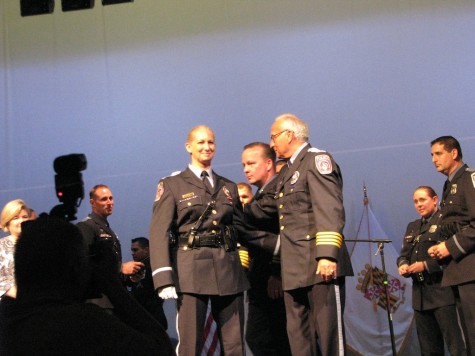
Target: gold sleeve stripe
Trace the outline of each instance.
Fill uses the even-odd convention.
[[[248,251],[244,250],[239,250],[238,252],[241,264],[244,268],[249,268],[249,264],[250,264]]]
[[[316,235],[316,245],[333,245],[339,248],[341,247],[343,240],[343,238],[341,234],[336,232],[326,231],[328,232],[318,232]]]

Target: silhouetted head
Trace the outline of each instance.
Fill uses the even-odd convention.
[[[78,228],[65,220],[49,216],[41,216],[39,219],[23,222],[21,237],[16,245],[15,258],[15,274],[18,290],[18,299],[34,299],[48,297],[73,300],[82,299],[88,280],[88,261],[86,245]]]

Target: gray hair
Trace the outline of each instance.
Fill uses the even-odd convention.
[[[295,137],[299,140],[304,142],[308,142],[309,134],[308,125],[303,121],[293,114],[288,113],[278,116],[275,120],[275,122],[282,122],[282,128],[293,132]]]

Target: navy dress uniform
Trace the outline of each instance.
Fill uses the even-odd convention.
[[[287,318],[287,327],[292,353],[298,355],[316,355],[317,349],[315,333],[317,334],[322,355],[336,355],[344,353],[344,330],[342,317],[344,306],[344,277],[354,275],[342,233],[345,221],[342,188],[343,183],[340,169],[328,153],[314,148],[307,144],[300,151],[290,166],[283,168],[279,176],[276,197],[279,212],[282,276]],[[329,282],[324,281],[321,276],[316,274],[317,260],[321,258],[329,259],[337,262],[337,278]]]
[[[418,219],[408,224],[400,254],[397,260],[397,265],[401,266],[405,264],[410,265],[416,262],[424,262],[424,272],[410,274],[413,280],[412,295],[412,305],[414,310],[418,337],[422,355],[444,355],[444,339],[451,355],[466,355],[462,332],[457,317],[454,294],[450,287],[442,287],[441,282],[443,274],[440,264],[429,256],[428,249],[432,246],[444,240],[440,233],[440,219],[442,214],[437,210],[429,219]]]
[[[270,276],[281,279],[281,271],[280,258],[265,250],[251,246],[248,251],[251,259],[248,275],[251,287],[248,293],[248,315],[246,333],[246,340],[249,347],[255,356],[264,355],[291,355],[289,342],[286,327],[286,315],[283,297],[274,299],[269,297],[267,288]],[[279,224],[278,213],[275,198],[275,194],[279,176],[275,175],[262,188],[257,191],[250,203],[244,205],[244,212],[248,223],[256,228],[278,234],[279,232]]]
[[[442,278],[442,286],[455,286],[460,297],[460,305],[458,305],[463,321],[464,330],[471,352],[475,352],[475,255],[475,171],[464,164],[455,173],[445,184],[441,206],[442,219],[441,224],[442,230],[447,236],[446,246],[450,253],[450,257]]]
[[[119,240],[116,234],[110,227],[106,218],[93,212],[82,221],[78,222],[76,226],[79,228],[87,246],[90,250],[90,254],[94,254],[94,244],[102,240],[102,239],[111,241],[111,244],[117,265],[117,272],[120,276],[122,262],[121,245]],[[96,304],[105,309],[112,309],[113,307],[108,297],[102,294],[100,285],[96,285],[91,282],[86,296],[90,302]]]
[[[214,317],[217,323],[222,347],[225,354],[240,355],[244,353],[243,342],[244,321],[243,292],[249,288],[249,283],[241,266],[238,251],[225,245],[222,232],[228,227],[232,226],[238,230],[240,238],[255,237],[258,245],[266,244],[259,238],[270,235],[254,231],[247,231],[243,221],[244,219],[236,185],[229,180],[213,173],[214,193],[188,168],[178,175],[165,178],[159,181],[150,229],[150,253],[155,289],[173,285],[179,295],[178,308],[179,354],[190,355],[199,354],[208,301],[210,299]],[[198,227],[196,223],[212,199],[216,202],[214,206]],[[195,243],[191,249],[188,245],[189,235],[192,227],[196,227]],[[275,236],[270,239],[268,248],[273,251],[277,240]],[[177,242],[170,247],[170,233]],[[241,244],[247,242],[240,239]]]

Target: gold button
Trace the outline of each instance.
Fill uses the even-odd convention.
[[[280,217],[281,221],[283,219],[283,215],[281,215]]]
[[[189,247],[185,246],[184,245],[183,250],[187,250],[188,248]]]
[[[281,192],[279,195],[279,197],[283,197],[283,193]]]
[[[280,229],[283,230],[284,230],[284,226],[281,226]]]
[[[310,235],[306,235],[306,239],[310,239]]]
[[[294,189],[293,188],[289,191],[293,192]]]
[[[216,210],[212,210],[212,214],[217,214],[217,211]]]
[[[279,207],[281,210],[283,208],[283,204],[280,204]]]
[[[191,206],[191,202],[188,202],[187,205],[190,206]]]
[[[212,230],[211,232],[212,234],[216,234],[216,230]]]
[[[213,221],[212,224],[216,226],[217,224],[218,226],[218,222],[217,221]]]

